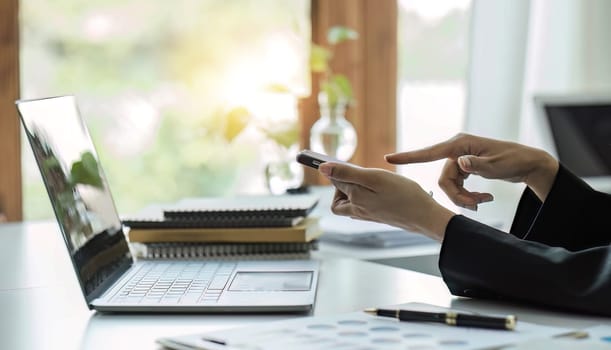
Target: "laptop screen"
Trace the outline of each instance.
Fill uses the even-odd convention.
[[[98,296],[106,286],[128,268],[132,261],[122,228],[109,188],[87,129],[80,116],[73,96],[63,96],[38,100],[18,101],[17,105],[24,127],[43,179],[62,233],[86,299],[89,301]]]
[[[574,104],[556,104],[548,103],[544,107],[559,160],[573,172],[577,175],[583,177],[611,176],[611,102],[606,103]]]

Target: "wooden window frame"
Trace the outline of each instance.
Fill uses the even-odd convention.
[[[0,151],[0,221],[22,221],[22,192],[20,127],[14,102],[19,98],[19,55],[18,0],[1,0],[0,5]]]
[[[357,30],[361,36],[356,41],[342,44],[335,52],[333,69],[346,75],[352,82],[358,106],[348,110],[347,117],[357,129],[358,145],[352,161],[363,166],[394,169],[383,160],[383,155],[396,149],[397,71],[397,25],[398,7],[397,0],[312,0],[312,38],[314,42],[325,46],[327,28],[336,25],[345,25]],[[2,0],[0,6],[0,148],[0,221],[4,217],[10,221],[22,221],[22,186],[20,128],[14,101],[19,98],[19,0]],[[309,130],[319,116],[316,98],[318,91],[318,82],[315,75],[312,79],[312,95],[300,101],[301,146],[306,149],[309,145]],[[307,170],[306,183],[313,184],[322,182],[315,171]]]

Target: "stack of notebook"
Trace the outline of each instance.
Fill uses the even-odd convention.
[[[152,206],[148,207],[132,218],[123,220],[130,241],[136,248],[136,252],[140,257],[151,258],[231,258],[257,257],[261,258],[307,256],[310,251],[317,248],[317,239],[321,233],[318,223],[318,219],[309,215],[318,202],[318,197],[311,195],[288,195],[284,196],[249,196],[222,198],[186,199],[173,204]]]

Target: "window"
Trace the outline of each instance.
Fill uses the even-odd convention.
[[[399,62],[397,136],[397,147],[399,151],[420,148],[449,138],[462,130],[465,112],[467,67],[468,63],[468,38],[470,19],[470,0],[453,1],[399,0],[398,46]],[[398,171],[418,181],[425,189],[440,193],[437,184],[437,179],[443,165],[443,160],[429,164],[401,166]],[[446,206],[453,207],[452,203],[443,196],[436,196],[437,200]]]
[[[90,130],[121,213],[132,212],[151,202],[172,201],[181,197],[225,194],[234,192],[251,193],[264,191],[263,167],[279,146],[264,131],[278,126],[297,125],[297,98],[309,91],[308,52],[310,37],[310,1],[256,0],[147,1],[143,0],[50,2],[43,0],[21,0],[21,64],[22,98],[36,98],[53,95],[75,94]],[[52,212],[29,146],[24,144],[23,148],[24,219],[50,218]]]

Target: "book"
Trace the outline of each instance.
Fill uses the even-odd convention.
[[[221,259],[240,259],[244,258],[253,259],[299,259],[309,257],[310,251],[318,249],[318,240],[314,240],[307,242],[267,243],[193,243],[186,242],[184,243],[177,242],[163,243],[140,243],[135,249],[138,257],[149,259],[168,259],[193,258],[204,259],[208,258]]]
[[[319,237],[322,233],[318,223],[318,218],[314,217],[308,217],[295,226],[285,227],[270,227],[226,228],[222,227],[200,228],[136,228],[130,227],[126,230],[130,242],[150,243],[189,242],[244,243],[267,243],[272,242],[276,243],[291,242],[309,242]]]
[[[282,195],[278,196],[262,195],[227,197],[199,198],[187,198],[171,204],[152,205],[145,208],[134,216],[123,219],[124,225],[133,228],[200,228],[245,227],[286,227],[298,225],[304,217],[308,216],[317,204],[319,199],[317,195],[303,194],[297,195]]]

